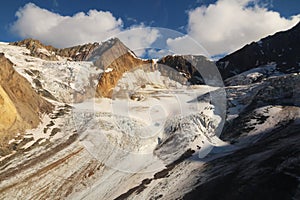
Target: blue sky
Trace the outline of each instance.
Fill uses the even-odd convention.
[[[0,41],[13,41],[22,39],[28,37],[34,37],[41,40],[46,43],[61,47],[66,46],[70,46],[94,40],[103,41],[111,35],[118,34],[123,31],[127,31],[135,27],[145,29],[148,27],[156,27],[165,28],[180,32],[176,35],[180,39],[170,38],[169,43],[169,47],[179,50],[182,44],[186,44],[182,38],[184,34],[187,34],[198,42],[204,45],[205,49],[212,55],[228,53],[249,42],[280,30],[289,28],[296,23],[299,18],[295,19],[295,16],[300,14],[300,0],[199,0],[195,1],[189,0],[98,0],[33,0],[29,1],[23,0],[16,0],[14,1],[7,1],[0,9],[1,20],[0,21]],[[135,36],[143,34],[150,34],[154,39],[148,40],[149,48],[162,33],[153,29],[148,29],[143,32],[128,32]],[[99,30],[103,28],[102,32],[96,32],[94,29],[87,32],[82,32],[76,29],[83,27],[89,31],[89,22],[91,27],[99,23]],[[83,16],[84,20],[83,24],[77,23],[80,17],[73,17],[81,11],[87,16]],[[98,22],[92,22],[90,10],[95,10],[94,15],[99,18]],[[79,33],[77,38],[72,35],[72,40],[67,36],[74,32]],[[100,37],[83,38],[86,35],[90,36],[94,33]],[[55,24],[51,28],[47,29],[47,24]],[[249,8],[251,14],[242,11]],[[127,45],[135,47],[128,40]],[[44,32],[41,32],[37,27],[42,27]],[[234,44],[233,40],[240,40],[238,43]],[[251,23],[252,19],[256,19],[256,23]],[[262,29],[254,32],[250,29]],[[232,16],[232,12],[237,13],[237,16]],[[16,12],[21,9],[17,18]],[[111,26],[104,24],[102,23],[111,23]],[[133,36],[126,36],[126,40]],[[220,36],[218,32],[223,34],[225,36]],[[146,38],[140,38],[142,42]],[[105,22],[100,20],[106,18]],[[71,19],[66,19],[67,15]],[[65,26],[67,30],[62,30]],[[108,11],[104,13],[99,11]],[[200,9],[202,5],[204,9]],[[203,32],[207,32],[206,36]]]

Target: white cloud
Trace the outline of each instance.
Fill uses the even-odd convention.
[[[127,30],[123,31],[120,33],[116,35],[122,42],[137,54],[137,56],[141,56],[145,53],[145,49],[151,47],[151,44],[155,42],[158,37],[159,39],[160,35],[159,30],[154,28],[146,27],[144,25],[140,25],[138,26],[134,26]]]
[[[11,27],[12,32],[23,38],[31,37],[40,40],[45,43],[58,47],[66,47],[91,42],[100,42],[106,40],[111,37],[119,37],[131,49],[139,49],[145,46],[149,47],[159,36],[159,32],[152,28],[147,28],[142,25],[137,26],[124,30],[123,25],[123,21],[114,17],[110,12],[91,10],[87,13],[80,12],[72,16],[63,16],[41,8],[32,3],[28,3],[16,13],[17,19]]]
[[[153,49],[149,49],[147,52],[147,54],[150,58],[155,59],[159,59],[165,56],[174,54],[174,52],[167,49],[157,49],[151,48]]]
[[[193,10],[189,11],[188,32],[189,35],[196,40],[212,55],[229,53],[239,48],[252,41],[256,41],[261,38],[279,31],[288,29],[295,25],[300,20],[300,15],[293,16],[289,19],[280,16],[278,12],[271,11],[261,6],[262,1],[256,0],[218,0],[215,4],[199,7]],[[181,37],[177,42],[172,41],[173,48],[183,49],[184,42]],[[253,6],[249,6],[250,3]]]
[[[172,38],[167,39],[166,43],[167,43],[169,49],[173,51],[176,54],[182,54],[186,55],[190,54],[201,55],[209,56],[209,55],[205,49],[201,46],[202,45],[187,35],[183,36],[172,39]]]
[[[86,14],[81,12],[76,14],[73,16],[62,16],[60,15],[41,8],[29,2],[16,13],[17,21],[12,25],[11,30],[23,38],[31,37],[52,45],[59,47],[63,47],[75,45],[90,42],[100,41],[106,39],[112,35],[119,33],[122,27],[122,19],[117,19],[109,12],[91,10]]]

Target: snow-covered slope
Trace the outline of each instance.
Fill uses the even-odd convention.
[[[98,83],[98,77],[102,70],[93,66],[92,62],[81,61],[83,62],[68,61],[67,58],[63,58],[59,61],[48,61],[29,56],[29,50],[24,47],[13,46],[3,43],[0,46],[0,51],[4,53],[6,57],[14,63],[14,68],[29,81],[31,82],[36,91],[49,98],[55,100],[68,103],[79,102],[89,98],[94,97],[95,88]]]
[[[276,77],[271,77],[254,84],[228,87],[226,91],[229,99],[228,103],[229,107],[227,121],[220,138],[229,143],[225,144],[216,137],[216,146],[203,160],[195,153],[186,151],[186,156],[173,162],[160,171],[119,196],[118,199],[234,199],[239,199],[247,195],[247,199],[257,198],[262,199],[270,198],[297,199],[299,194],[299,144],[299,124],[300,110],[297,102],[298,92],[292,89],[297,87],[299,74],[292,74]],[[166,146],[162,146],[162,152],[158,147],[158,153],[162,153],[164,148],[175,150],[179,143],[183,145],[185,141],[175,136]],[[202,128],[198,125],[197,118],[187,121],[185,133],[194,132],[193,127]],[[170,129],[176,132],[177,120],[171,123]],[[206,98],[197,98],[204,102]],[[205,130],[209,131],[209,126],[205,126]],[[206,133],[200,136],[206,138]],[[201,149],[206,147],[201,145]],[[286,183],[290,187],[285,187]]]
[[[223,146],[228,144],[223,142],[214,135],[216,129],[222,120],[222,116],[218,116],[214,111],[214,106],[207,102],[194,101],[201,95],[219,88],[204,86],[189,86],[166,77],[150,65],[148,69],[137,68],[123,73],[113,89],[112,98],[95,98],[95,90],[100,76],[113,70],[104,71],[89,61],[79,62],[69,61],[65,58],[61,57],[59,61],[48,61],[30,56],[29,50],[24,47],[19,47],[1,43],[0,50],[9,59],[14,63],[14,68],[31,83],[33,88],[56,107],[54,111],[41,119],[42,123],[35,129],[29,130],[22,136],[18,136],[9,142],[22,144],[21,150],[1,158],[0,185],[0,192],[4,198],[50,198],[59,199],[63,197],[73,198],[94,198],[111,199],[120,195],[144,179],[150,177],[178,159],[188,151],[193,151],[196,156],[206,156],[214,146]],[[127,186],[117,188],[121,184]],[[178,72],[174,71],[179,76],[183,76]],[[50,184],[55,180],[57,184]],[[13,174],[19,174],[17,178]]]

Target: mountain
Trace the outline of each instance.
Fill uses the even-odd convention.
[[[136,57],[134,53],[125,46],[120,40],[116,38],[112,38],[97,48],[96,47],[86,59],[90,61],[93,61],[94,65],[104,70],[104,73],[102,73],[98,83],[96,91],[96,95],[103,97],[112,97],[113,90],[124,73],[134,69],[135,68],[150,64],[152,61],[143,60]]]
[[[203,160],[199,159],[193,152],[187,152],[187,154],[166,167],[166,169],[157,173],[152,177],[143,181],[135,187],[120,195],[118,199],[137,199],[141,198],[152,199],[296,199],[300,198],[299,175],[300,159],[300,147],[296,144],[300,141],[299,128],[299,80],[300,76],[298,70],[299,48],[297,44],[299,40],[299,24],[290,30],[276,34],[261,40],[261,46],[257,43],[253,43],[221,59],[216,63],[227,87],[225,87],[227,99],[227,119],[220,138],[231,145],[217,147]],[[168,65],[179,69],[193,67],[183,56],[169,57]],[[211,93],[207,93],[196,98],[201,101],[207,102],[211,101]],[[264,47],[265,54],[259,56],[258,53]]]
[[[300,171],[300,133],[299,83],[300,77],[297,66],[299,62],[298,32],[299,24],[290,30],[278,33],[246,46],[214,63],[203,56],[189,55],[170,55],[157,60],[144,60],[139,58],[116,37],[103,42],[62,49],[47,46],[35,40],[29,40],[10,44],[0,42],[1,61],[0,86],[1,130],[11,130],[9,125],[19,116],[22,132],[6,137],[10,132],[0,135],[2,147],[7,147],[0,156],[0,199],[179,199],[300,199]],[[28,125],[28,120],[34,120],[34,125]]]
[[[257,67],[273,63],[276,65],[276,69],[280,72],[287,73],[299,72],[300,54],[300,48],[298,44],[300,43],[300,22],[291,29],[286,31],[279,32],[271,36],[264,38],[257,42],[253,42],[245,46],[239,50],[218,60],[216,63],[220,70],[223,78],[226,79],[233,76]]]

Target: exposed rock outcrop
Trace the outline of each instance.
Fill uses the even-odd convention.
[[[189,83],[193,85],[198,84],[217,85],[215,84],[222,85],[221,80],[222,80],[216,66],[213,62],[208,60],[206,57],[202,56],[197,56],[187,55],[179,56],[175,55],[177,56],[168,56],[161,58],[158,62],[158,64],[168,66],[172,69],[177,71],[180,74],[185,78],[187,79]],[[162,75],[170,76],[170,70],[166,71],[162,71]],[[172,78],[175,80],[177,79]]]
[[[285,31],[279,32],[271,36],[264,38],[257,42],[253,42],[245,46],[241,49],[221,59],[216,63],[220,70],[223,78],[225,79],[232,76],[262,65],[266,65],[273,62],[277,64],[277,69],[282,72],[298,72],[300,68],[300,53],[300,45],[299,47],[300,39],[300,21],[296,26],[289,30]]]
[[[86,60],[89,55],[95,48],[99,47],[100,44],[96,42],[94,43],[90,43],[82,45],[80,45],[72,47],[60,49],[56,49],[56,54],[63,57],[72,58],[72,60],[77,61],[82,61]]]
[[[50,103],[45,100],[34,91],[28,81],[14,70],[13,65],[1,52],[0,57],[0,143],[1,151],[7,147],[7,141],[13,137],[17,133],[21,133],[27,129],[31,129],[37,126],[40,122],[41,116],[43,113],[47,113],[51,111],[53,107]]]
[[[298,145],[300,141],[299,132],[300,127],[299,122],[292,121],[288,123],[268,132],[253,144],[249,145],[242,149],[223,157],[208,162],[203,170],[199,169],[198,174],[204,174],[208,177],[203,178],[200,175],[197,182],[193,185],[194,189],[190,190],[182,199],[194,200],[195,199],[202,199],[206,200],[215,199],[225,199],[225,200],[240,199],[299,199],[299,166],[300,168],[299,156],[300,146]],[[191,187],[189,184],[186,188]],[[250,135],[248,139],[252,137]]]
[[[147,65],[147,64],[150,65],[150,61],[144,61],[135,57],[130,53],[125,53],[127,54],[122,55],[118,58],[114,60],[111,64],[106,67],[106,72],[104,72],[101,76],[101,77],[97,86],[97,95],[104,97],[112,97],[113,90],[117,84],[120,78],[121,79],[123,75],[123,74],[135,68]]]
[[[94,62],[94,65],[104,70],[99,80],[96,91],[97,95],[103,97],[112,97],[112,93],[119,80],[123,75],[124,73],[141,66],[149,64],[150,66],[151,61],[142,60],[136,57],[134,53],[130,50],[117,38],[114,38],[104,43],[93,51],[87,59]]]

